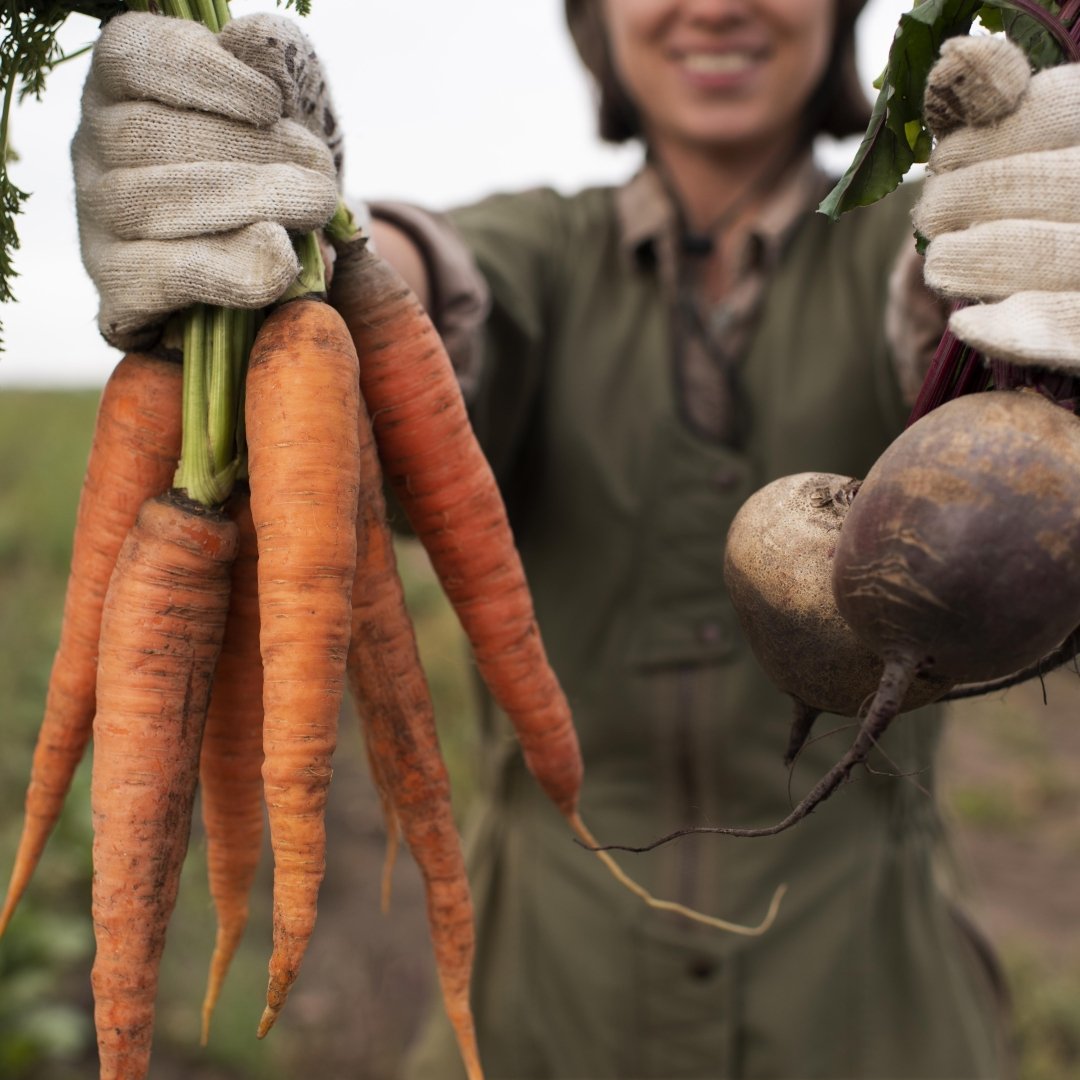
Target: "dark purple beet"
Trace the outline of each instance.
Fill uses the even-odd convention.
[[[764,828],[700,827],[679,830],[634,851],[644,851],[690,832],[711,832],[744,837],[774,835],[801,821],[836,790],[868,756],[900,710],[916,677],[958,684],[1037,673],[1042,662],[1076,655],[1080,623],[1080,420],[1033,390],[981,392],[951,400],[923,416],[890,445],[867,474],[846,512],[833,555],[833,589],[836,608],[858,638],[884,662],[880,682],[852,746],[781,822]]]
[[[1060,644],[1080,622],[1080,420],[1033,392],[1004,391],[965,396],[942,405],[910,427],[882,455],[867,475],[846,517],[833,559],[833,585],[837,608],[861,640],[879,656],[956,683],[998,678],[1031,664]]]

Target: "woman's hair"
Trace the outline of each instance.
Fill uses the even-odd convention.
[[[862,87],[856,65],[855,22],[867,0],[837,0],[837,20],[831,55],[823,78],[807,106],[808,135],[825,134],[840,137],[863,133],[868,125],[871,108]],[[565,0],[566,16],[572,38],[580,56],[595,82],[599,95],[599,134],[605,141],[623,143],[643,135],[638,109],[619,82],[611,56],[601,10],[601,0]]]

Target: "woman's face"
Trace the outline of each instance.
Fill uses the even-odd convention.
[[[713,150],[734,150],[768,146],[794,135],[807,102],[823,76],[830,55],[834,31],[836,0],[601,0],[615,69],[623,86],[640,111],[647,137],[654,147],[669,139]]]

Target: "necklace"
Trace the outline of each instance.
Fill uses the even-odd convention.
[[[674,181],[666,166],[658,157],[650,156],[659,177],[675,209],[679,228],[679,247],[682,254],[697,259],[703,259],[715,253],[719,234],[756,198],[771,191],[787,172],[792,163],[802,155],[806,146],[805,140],[799,139],[793,145],[783,146],[779,154],[767,158],[762,168],[752,175],[749,182],[743,185],[729,204],[706,225],[700,229],[694,229],[689,224],[684,202]]]

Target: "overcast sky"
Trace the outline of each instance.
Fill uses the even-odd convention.
[[[346,134],[346,190],[351,197],[392,196],[443,209],[490,193],[544,183],[569,192],[588,183],[623,179],[637,163],[636,152],[605,147],[595,137],[593,112],[587,84],[564,27],[561,0],[403,0],[351,3],[315,0],[305,26],[323,58]],[[12,142],[21,159],[10,168],[13,180],[32,195],[18,225],[22,247],[16,255],[16,303],[0,306],[6,350],[0,355],[0,385],[101,385],[119,358],[95,330],[96,298],[78,254],[68,145],[77,125],[78,101],[89,58],[80,56],[52,73],[42,102],[27,101],[13,110]],[[911,0],[870,0],[860,24],[861,69],[868,85],[882,67],[900,14],[911,7]],[[94,40],[96,22],[72,15],[61,34],[67,52]],[[275,8],[272,0],[232,0],[234,15]],[[843,168],[854,149],[847,145],[832,157]]]

